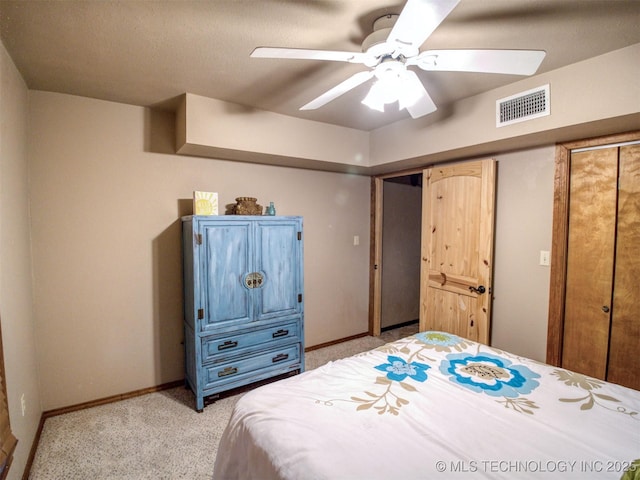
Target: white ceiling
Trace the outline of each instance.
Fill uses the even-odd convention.
[[[409,116],[406,112],[374,112],[360,103],[368,88],[366,83],[320,109],[301,112],[298,108],[365,67],[361,65],[305,60],[252,59],[248,56],[256,46],[268,46],[359,51],[362,40],[371,32],[374,19],[385,14],[401,12],[404,1],[385,0],[316,1],[304,0],[182,0],[70,1],[0,0],[0,32],[2,41],[30,89],[59,92],[137,105],[172,108],[175,98],[186,92],[289,115],[368,131]],[[465,48],[542,49],[548,53],[538,73],[544,72],[640,42],[640,0],[463,0],[427,40],[422,49]],[[506,75],[432,72],[418,72],[439,109],[454,101],[516,81],[521,77]]]

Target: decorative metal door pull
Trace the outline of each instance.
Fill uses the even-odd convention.
[[[248,288],[259,288],[261,287],[264,280],[264,278],[262,274],[258,272],[252,272],[247,275],[245,279],[245,283]]]

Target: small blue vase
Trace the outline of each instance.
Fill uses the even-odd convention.
[[[273,216],[277,215],[276,214],[276,212],[273,201],[272,203],[271,201],[269,205],[266,209],[266,215]]]

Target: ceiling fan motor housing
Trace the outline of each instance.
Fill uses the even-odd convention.
[[[373,57],[378,58],[385,55],[391,55],[395,49],[393,45],[387,42],[389,35],[399,16],[396,14],[390,14],[379,17],[373,22],[373,32],[364,39],[361,47],[363,52],[369,54]]]

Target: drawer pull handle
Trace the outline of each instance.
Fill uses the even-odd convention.
[[[218,372],[218,377],[223,377],[235,374],[239,371],[238,370],[236,367],[228,367],[223,370]]]
[[[222,344],[218,345],[218,350],[223,350],[237,347],[238,343],[237,341],[227,341]]]
[[[277,337],[287,336],[289,332],[288,330],[281,329],[276,332],[272,334],[272,338],[279,338]]]
[[[287,354],[280,354],[272,358],[272,363],[274,363],[286,360],[290,356]]]

